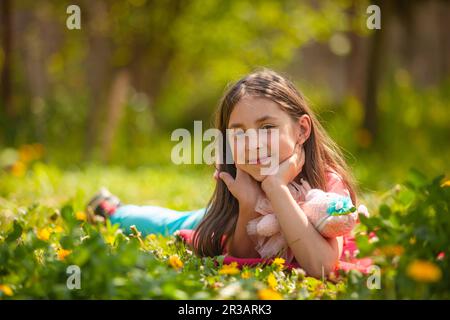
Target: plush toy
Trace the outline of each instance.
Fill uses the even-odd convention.
[[[325,192],[319,189],[312,189],[306,181],[302,180],[302,186],[294,182],[288,186],[291,193],[317,231],[325,237],[330,238],[341,236],[349,233],[358,221],[358,213],[367,214],[366,206],[360,205],[357,210],[349,197],[330,192]],[[267,258],[279,256],[291,261],[293,257],[281,232],[277,217],[273,212],[271,205],[268,199],[264,197],[258,200],[255,210],[263,216],[250,220],[247,226],[247,231],[256,244],[256,249],[262,258]]]

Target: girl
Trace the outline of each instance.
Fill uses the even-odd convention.
[[[189,212],[178,212],[160,207],[121,205],[118,199],[105,190],[93,198],[88,207],[96,213],[110,218],[112,223],[119,223],[121,227],[126,229],[133,225],[144,234],[151,233],[171,234],[180,229],[195,229],[193,244],[195,252],[201,256],[220,256],[225,250],[230,256],[238,257],[255,258],[259,257],[254,243],[247,233],[246,225],[260,214],[254,211],[258,199],[263,195],[269,200],[277,216],[282,233],[294,257],[309,275],[319,277],[332,271],[342,253],[343,241],[342,237],[332,238],[323,238],[309,222],[304,212],[288,190],[288,184],[293,181],[301,184],[303,179],[307,181],[311,187],[348,196],[356,203],[355,191],[351,177],[342,155],[335,143],[330,139],[314,115],[303,96],[290,81],[271,70],[264,69],[248,75],[230,87],[222,98],[217,113],[216,126],[221,132],[223,137],[227,137],[227,129],[236,129],[242,131],[253,129],[277,130],[279,136],[277,155],[280,164],[276,174],[262,175],[263,161],[248,161],[249,150],[245,148],[245,162],[226,163],[226,155],[230,150],[230,142],[227,138],[220,156],[221,163],[216,171],[216,187],[207,208]],[[238,151],[233,149],[233,159]]]

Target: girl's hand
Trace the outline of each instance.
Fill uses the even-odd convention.
[[[292,155],[284,161],[279,165],[278,170],[275,174],[269,175],[263,180],[261,186],[264,191],[269,188],[269,185],[275,185],[273,184],[282,185],[286,185],[293,181],[298,175],[302,171],[305,161],[305,154],[304,147],[297,144]]]
[[[254,212],[257,200],[262,195],[262,191],[260,186],[257,181],[253,179],[250,175],[238,168],[237,169],[236,176],[235,180],[228,172],[220,172],[219,177],[225,184],[234,197],[238,200],[240,208],[246,211],[250,212]]]

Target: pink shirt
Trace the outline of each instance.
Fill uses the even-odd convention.
[[[283,235],[279,232],[269,236],[260,235],[256,233],[258,223],[263,219],[265,228],[271,229],[270,234],[276,230],[277,221],[272,221],[274,216],[273,214],[273,209],[270,202],[266,197],[262,197],[257,202],[255,209],[255,211],[261,214],[261,216],[250,221],[247,226],[248,233],[255,245],[255,250],[264,258],[269,258],[277,256],[284,258],[289,263],[294,260],[294,256],[291,250],[287,245]],[[326,173],[327,184],[325,192],[335,193],[343,196],[350,197],[350,192],[346,187],[340,175],[331,170]],[[295,201],[300,204],[305,201],[305,195],[299,184],[293,182],[288,185],[289,190]]]

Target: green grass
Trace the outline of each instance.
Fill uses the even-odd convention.
[[[209,258],[197,258],[176,236],[164,237],[160,236],[143,238],[137,234],[123,234],[116,225],[92,225],[76,219],[76,213],[83,210],[86,202],[99,187],[106,186],[126,203],[159,205],[181,210],[186,210],[204,207],[212,192],[214,184],[211,168],[204,167],[148,166],[134,169],[89,165],[82,168],[62,169],[38,161],[33,163],[22,176],[16,176],[6,170],[0,172],[0,299],[25,299],[32,298],[77,299],[255,299],[264,297],[290,299],[394,298],[449,298],[448,239],[441,236],[448,234],[449,188],[441,188],[438,181],[431,184],[419,174],[413,175],[412,185],[363,196],[374,216],[363,223],[358,232],[363,235],[358,240],[363,256],[374,256],[383,273],[382,290],[368,290],[366,286],[367,277],[357,272],[340,273],[334,281],[323,281],[305,276],[301,268],[290,271],[276,265],[260,266],[239,271],[231,267],[230,274],[221,274],[223,257]],[[429,261],[442,272],[439,278],[427,283],[407,276],[407,269],[412,261]],[[80,290],[70,290],[66,287],[67,275],[66,268],[73,264],[79,266],[82,272]],[[403,252],[401,257],[377,252],[381,248],[401,244]],[[379,232],[379,244],[368,241],[363,234],[381,227],[385,232]],[[441,251],[448,253],[444,261],[435,261],[434,256]],[[183,266],[177,269],[170,260],[181,260]],[[69,254],[61,261],[61,249],[68,250]],[[409,244],[412,235],[418,239],[416,245]],[[48,238],[42,235],[42,230],[48,230]],[[440,215],[432,214],[439,209]]]

